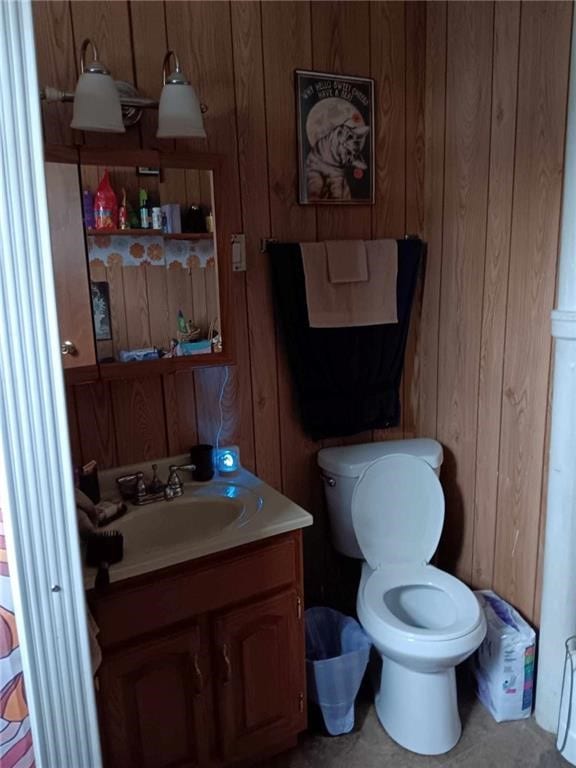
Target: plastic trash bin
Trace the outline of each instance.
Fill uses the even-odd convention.
[[[309,698],[319,705],[327,731],[333,736],[350,732],[354,725],[354,705],[368,662],[371,645],[369,638],[356,620],[333,609],[322,607],[316,607],[305,610],[306,658],[307,680]]]

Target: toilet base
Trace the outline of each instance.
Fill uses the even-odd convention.
[[[403,747],[416,753],[427,755],[442,754],[452,749],[459,740],[462,728],[457,705],[457,693],[454,667],[438,672],[424,673],[409,669],[382,655],[382,669],[379,689],[375,698],[375,707],[379,720],[390,737]]]

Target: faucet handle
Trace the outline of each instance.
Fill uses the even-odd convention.
[[[169,465],[169,474],[167,482],[167,488],[169,489],[173,496],[179,496],[183,494],[183,484],[178,472],[179,467],[176,465]]]
[[[136,472],[136,485],[135,494],[137,499],[141,500],[146,496],[147,490],[143,472]]]
[[[191,463],[190,464],[186,464],[178,466],[177,469],[182,470],[186,470],[192,472],[196,469],[196,465]]]

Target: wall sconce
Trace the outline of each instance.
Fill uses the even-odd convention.
[[[174,51],[168,51],[164,57],[163,66],[163,87],[159,104],[159,112],[157,138],[194,137],[206,138],[206,133],[204,128],[201,107],[195,91],[181,71],[179,60]],[[175,70],[167,76],[169,61],[174,56]]]
[[[98,59],[98,51],[92,40],[84,39],[80,53],[80,74],[75,93],[64,92],[49,86],[41,88],[41,99],[48,102],[74,102],[72,128],[88,131],[124,133],[126,128],[137,124],[141,117],[143,109],[159,109],[159,118],[157,136],[161,138],[197,137],[206,138],[202,115],[208,108],[200,103],[195,91],[182,72],[178,58],[174,52],[168,51],[163,60],[163,87],[160,102],[142,97],[131,83],[113,80],[108,70]],[[166,74],[171,57],[175,59],[175,70],[170,74]],[[93,59],[88,65],[85,61],[86,51],[91,46]]]
[[[124,133],[125,129],[122,119],[122,113],[119,94],[108,70],[98,60],[98,52],[96,47],[90,39],[85,39],[82,44],[80,54],[80,74],[74,95],[73,118],[70,127],[81,130],[118,133]],[[84,62],[88,45],[92,47],[93,61],[88,65]]]

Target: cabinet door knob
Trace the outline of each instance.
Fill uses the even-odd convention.
[[[224,677],[223,681],[225,684],[230,682],[232,672],[228,646],[225,642],[222,647],[222,654],[224,666]]]
[[[199,662],[199,656],[197,652],[193,655],[193,665],[195,685],[195,693],[198,695],[202,693],[203,687],[203,677]]]
[[[75,356],[79,353],[76,347],[73,342],[69,340],[65,340],[61,345],[61,351],[62,355],[66,355]]]

